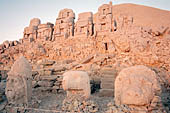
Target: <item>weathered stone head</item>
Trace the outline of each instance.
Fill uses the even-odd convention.
[[[29,27],[37,26],[36,27],[40,24],[41,24],[41,22],[39,18],[34,18],[30,20],[30,24]]]
[[[75,18],[75,14],[72,9],[66,9],[68,8],[60,10],[58,17],[58,19],[72,18],[74,19]]]
[[[98,11],[99,15],[103,15],[112,14],[112,4],[104,4],[98,8]]]
[[[93,28],[92,30],[93,26],[92,27],[93,22],[93,13],[91,12],[83,12],[85,13],[80,13],[78,16],[78,20],[75,25],[75,27],[74,34],[77,35],[83,34],[85,36],[92,35],[93,31],[92,32]]]
[[[70,71],[63,74],[63,83],[62,81],[63,88],[66,92],[67,90],[67,96],[75,95],[77,94],[87,99],[88,98],[90,97],[90,82],[89,77],[87,73],[82,71]]]
[[[120,72],[115,81],[115,102],[117,105],[121,105],[124,104],[129,106],[133,106],[144,107],[149,106],[152,101],[156,95],[157,92],[160,91],[161,86],[157,80],[157,76],[156,76],[155,72],[144,66],[140,65],[138,66],[134,66],[127,68],[124,69]]]
[[[28,61],[22,56],[17,60],[16,60],[11,69],[9,73],[8,74],[6,86],[6,90],[5,93],[7,97],[8,101],[8,103],[13,104],[22,104],[27,105],[31,98],[32,92],[32,70],[30,65]]]

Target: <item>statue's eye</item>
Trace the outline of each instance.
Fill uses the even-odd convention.
[[[15,80],[13,81],[16,83],[19,81]]]
[[[11,79],[11,82],[14,82],[14,79]]]

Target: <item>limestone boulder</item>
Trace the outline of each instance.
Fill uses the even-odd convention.
[[[141,106],[145,106],[149,105],[152,101],[155,95],[159,90],[160,92],[160,85],[158,81],[157,82],[157,77],[154,71],[142,65],[137,65],[139,66],[134,66],[126,68],[121,71],[117,77],[115,81],[115,103],[118,105],[126,104],[127,105]]]
[[[88,98],[90,97],[90,82],[89,77],[87,73],[83,71],[69,71],[63,74],[63,83],[62,81],[63,88],[66,92],[67,90],[67,96],[69,96],[73,94],[73,95],[78,93],[79,95],[79,93],[82,94],[83,97]]]

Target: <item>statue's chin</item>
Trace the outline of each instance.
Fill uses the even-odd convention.
[[[15,91],[10,90],[9,89],[6,93],[7,98],[9,103],[13,103],[14,99],[15,101],[15,96],[16,96],[14,92]]]

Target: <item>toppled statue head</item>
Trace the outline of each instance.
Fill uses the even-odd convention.
[[[117,77],[115,81],[115,99],[116,105],[121,105],[125,104],[125,105],[138,107],[143,109],[147,108],[151,104],[153,100],[157,95],[161,89],[160,83],[158,82],[156,73],[150,69],[144,66],[140,65],[138,66],[134,66],[126,68],[121,71]]]
[[[20,105],[27,105],[30,100],[31,100],[32,90],[32,70],[30,65],[28,61],[22,56],[17,60],[15,61],[9,73],[8,74],[7,80],[5,93],[9,104]]]
[[[63,74],[63,83],[62,81],[63,88],[66,92],[67,90],[67,94],[68,98],[69,96],[73,96],[76,95],[81,97],[85,99],[88,99],[90,96],[90,82],[89,77],[87,73],[83,71],[69,71]]]

